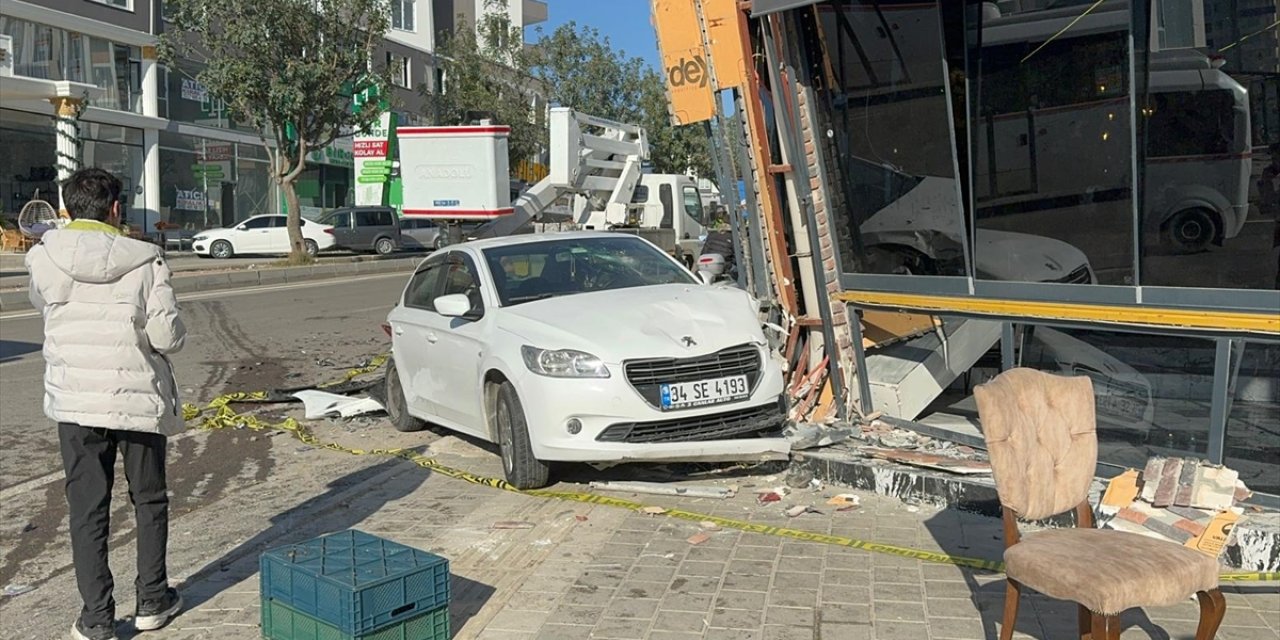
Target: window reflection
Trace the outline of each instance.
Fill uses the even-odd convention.
[[[971,25],[968,82],[970,90],[970,136],[976,228],[975,262],[1001,264],[1002,270],[976,274],[984,279],[1081,283],[1133,284],[1133,192],[1128,6],[1121,3],[1088,4],[1019,12],[1009,11],[1011,4],[987,4]]]
[[[1224,463],[1240,472],[1242,480],[1253,490],[1280,496],[1280,343],[1251,343],[1238,344],[1232,360],[1236,365],[1229,383],[1231,402],[1229,410],[1224,447]]]
[[[1232,57],[1214,53],[1211,45],[1209,54],[1195,49],[1150,51],[1148,91],[1141,101],[1139,144],[1143,160],[1143,193],[1142,284],[1160,286],[1266,289],[1280,288],[1280,263],[1275,255],[1280,243],[1278,179],[1280,172],[1279,132],[1255,125],[1254,118],[1275,123],[1278,104],[1265,91],[1267,83],[1280,83],[1280,57],[1252,61],[1249,70],[1232,64]],[[1248,85],[1260,89],[1255,96]]]
[[[806,35],[811,59],[822,60],[817,95],[819,121],[827,131],[825,160],[832,179],[832,198],[844,269],[849,272],[932,275],[966,275],[963,245],[965,235],[952,143],[951,110],[947,97],[948,71],[943,48],[941,11],[938,3],[842,1],[817,6],[819,33]]]

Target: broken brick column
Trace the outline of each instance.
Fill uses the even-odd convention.
[[[850,384],[851,374],[855,369],[853,348],[853,332],[849,323],[851,315],[847,305],[830,297],[842,291],[839,280],[840,266],[837,258],[835,236],[831,221],[831,208],[834,194],[829,191],[824,164],[820,156],[821,142],[814,134],[817,129],[815,112],[812,108],[811,90],[805,84],[799,84],[800,90],[797,99],[801,124],[801,134],[809,184],[819,239],[819,250],[823,266],[822,278],[831,304],[832,319],[837,345],[829,356],[838,358],[843,375],[849,407],[857,407],[856,396],[858,386]]]

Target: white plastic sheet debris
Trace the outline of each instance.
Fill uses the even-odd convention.
[[[335,416],[348,418],[384,410],[384,406],[379,402],[371,398],[357,398],[315,390],[305,390],[291,394],[304,403],[304,415],[306,419],[316,419]]]

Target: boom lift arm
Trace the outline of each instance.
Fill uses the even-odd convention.
[[[603,211],[608,224],[623,225],[628,223],[631,199],[640,179],[643,162],[649,158],[648,136],[642,127],[579,113],[570,108],[558,107],[550,110],[550,166],[548,176],[533,186],[513,204],[514,212],[483,225],[470,235],[473,240],[514,234],[532,222],[543,219],[549,207],[563,196],[572,194],[584,197],[586,205],[573,213],[576,222],[585,223],[593,212]]]

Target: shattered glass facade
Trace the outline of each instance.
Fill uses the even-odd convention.
[[[1150,455],[1188,455],[1231,465],[1255,491],[1280,496],[1280,335],[1241,328],[1230,317],[1280,315],[1280,126],[1280,56],[1232,56],[1232,42],[1206,37],[1204,17],[1164,11],[1160,0],[978,2],[833,0],[780,11],[769,18],[768,34],[784,42],[780,61],[800,82],[826,190],[843,290],[924,296],[954,301],[952,312],[963,316],[973,300],[1004,302],[1005,313],[973,316],[953,340],[985,340],[958,373],[934,372],[942,392],[928,408],[902,419],[951,425],[975,422],[969,385],[1004,366],[1025,366],[1094,378],[1099,405],[1100,463],[1118,468],[1138,466]],[[1143,324],[1162,308],[1186,311],[1205,320],[1195,328]],[[876,382],[878,362],[893,350],[859,347],[859,374]],[[1079,307],[1031,320],[1016,311],[1019,302]],[[1090,316],[1079,309],[1114,309],[1113,317]],[[1183,9],[1203,12],[1203,3],[1188,3]],[[862,398],[865,411],[878,410],[870,398]]]

